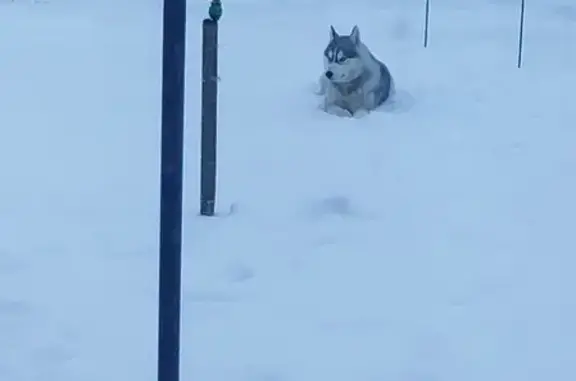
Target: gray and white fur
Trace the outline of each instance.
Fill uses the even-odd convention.
[[[322,107],[328,113],[340,116],[351,116],[360,117],[382,105],[393,94],[393,79],[386,65],[379,61],[361,41],[359,29],[356,25],[349,35],[339,35],[332,25],[330,31],[330,40],[324,52],[324,72],[320,78],[320,89],[318,94],[324,96]]]

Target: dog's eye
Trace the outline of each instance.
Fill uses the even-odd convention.
[[[348,59],[347,57],[340,57],[339,62],[342,63],[346,62]]]

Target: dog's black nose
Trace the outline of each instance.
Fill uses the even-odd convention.
[[[331,71],[326,71],[325,76],[329,79],[331,79],[333,76],[333,72]]]

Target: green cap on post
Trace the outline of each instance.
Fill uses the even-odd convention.
[[[222,7],[221,0],[212,0],[209,9],[209,15],[212,20],[218,22],[222,15]]]

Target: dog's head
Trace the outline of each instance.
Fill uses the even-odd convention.
[[[339,35],[332,25],[330,28],[330,40],[324,52],[325,76],[331,81],[335,83],[346,83],[352,81],[360,76],[364,68],[358,53],[358,47],[360,43],[360,36],[358,26],[354,27],[349,35]]]

